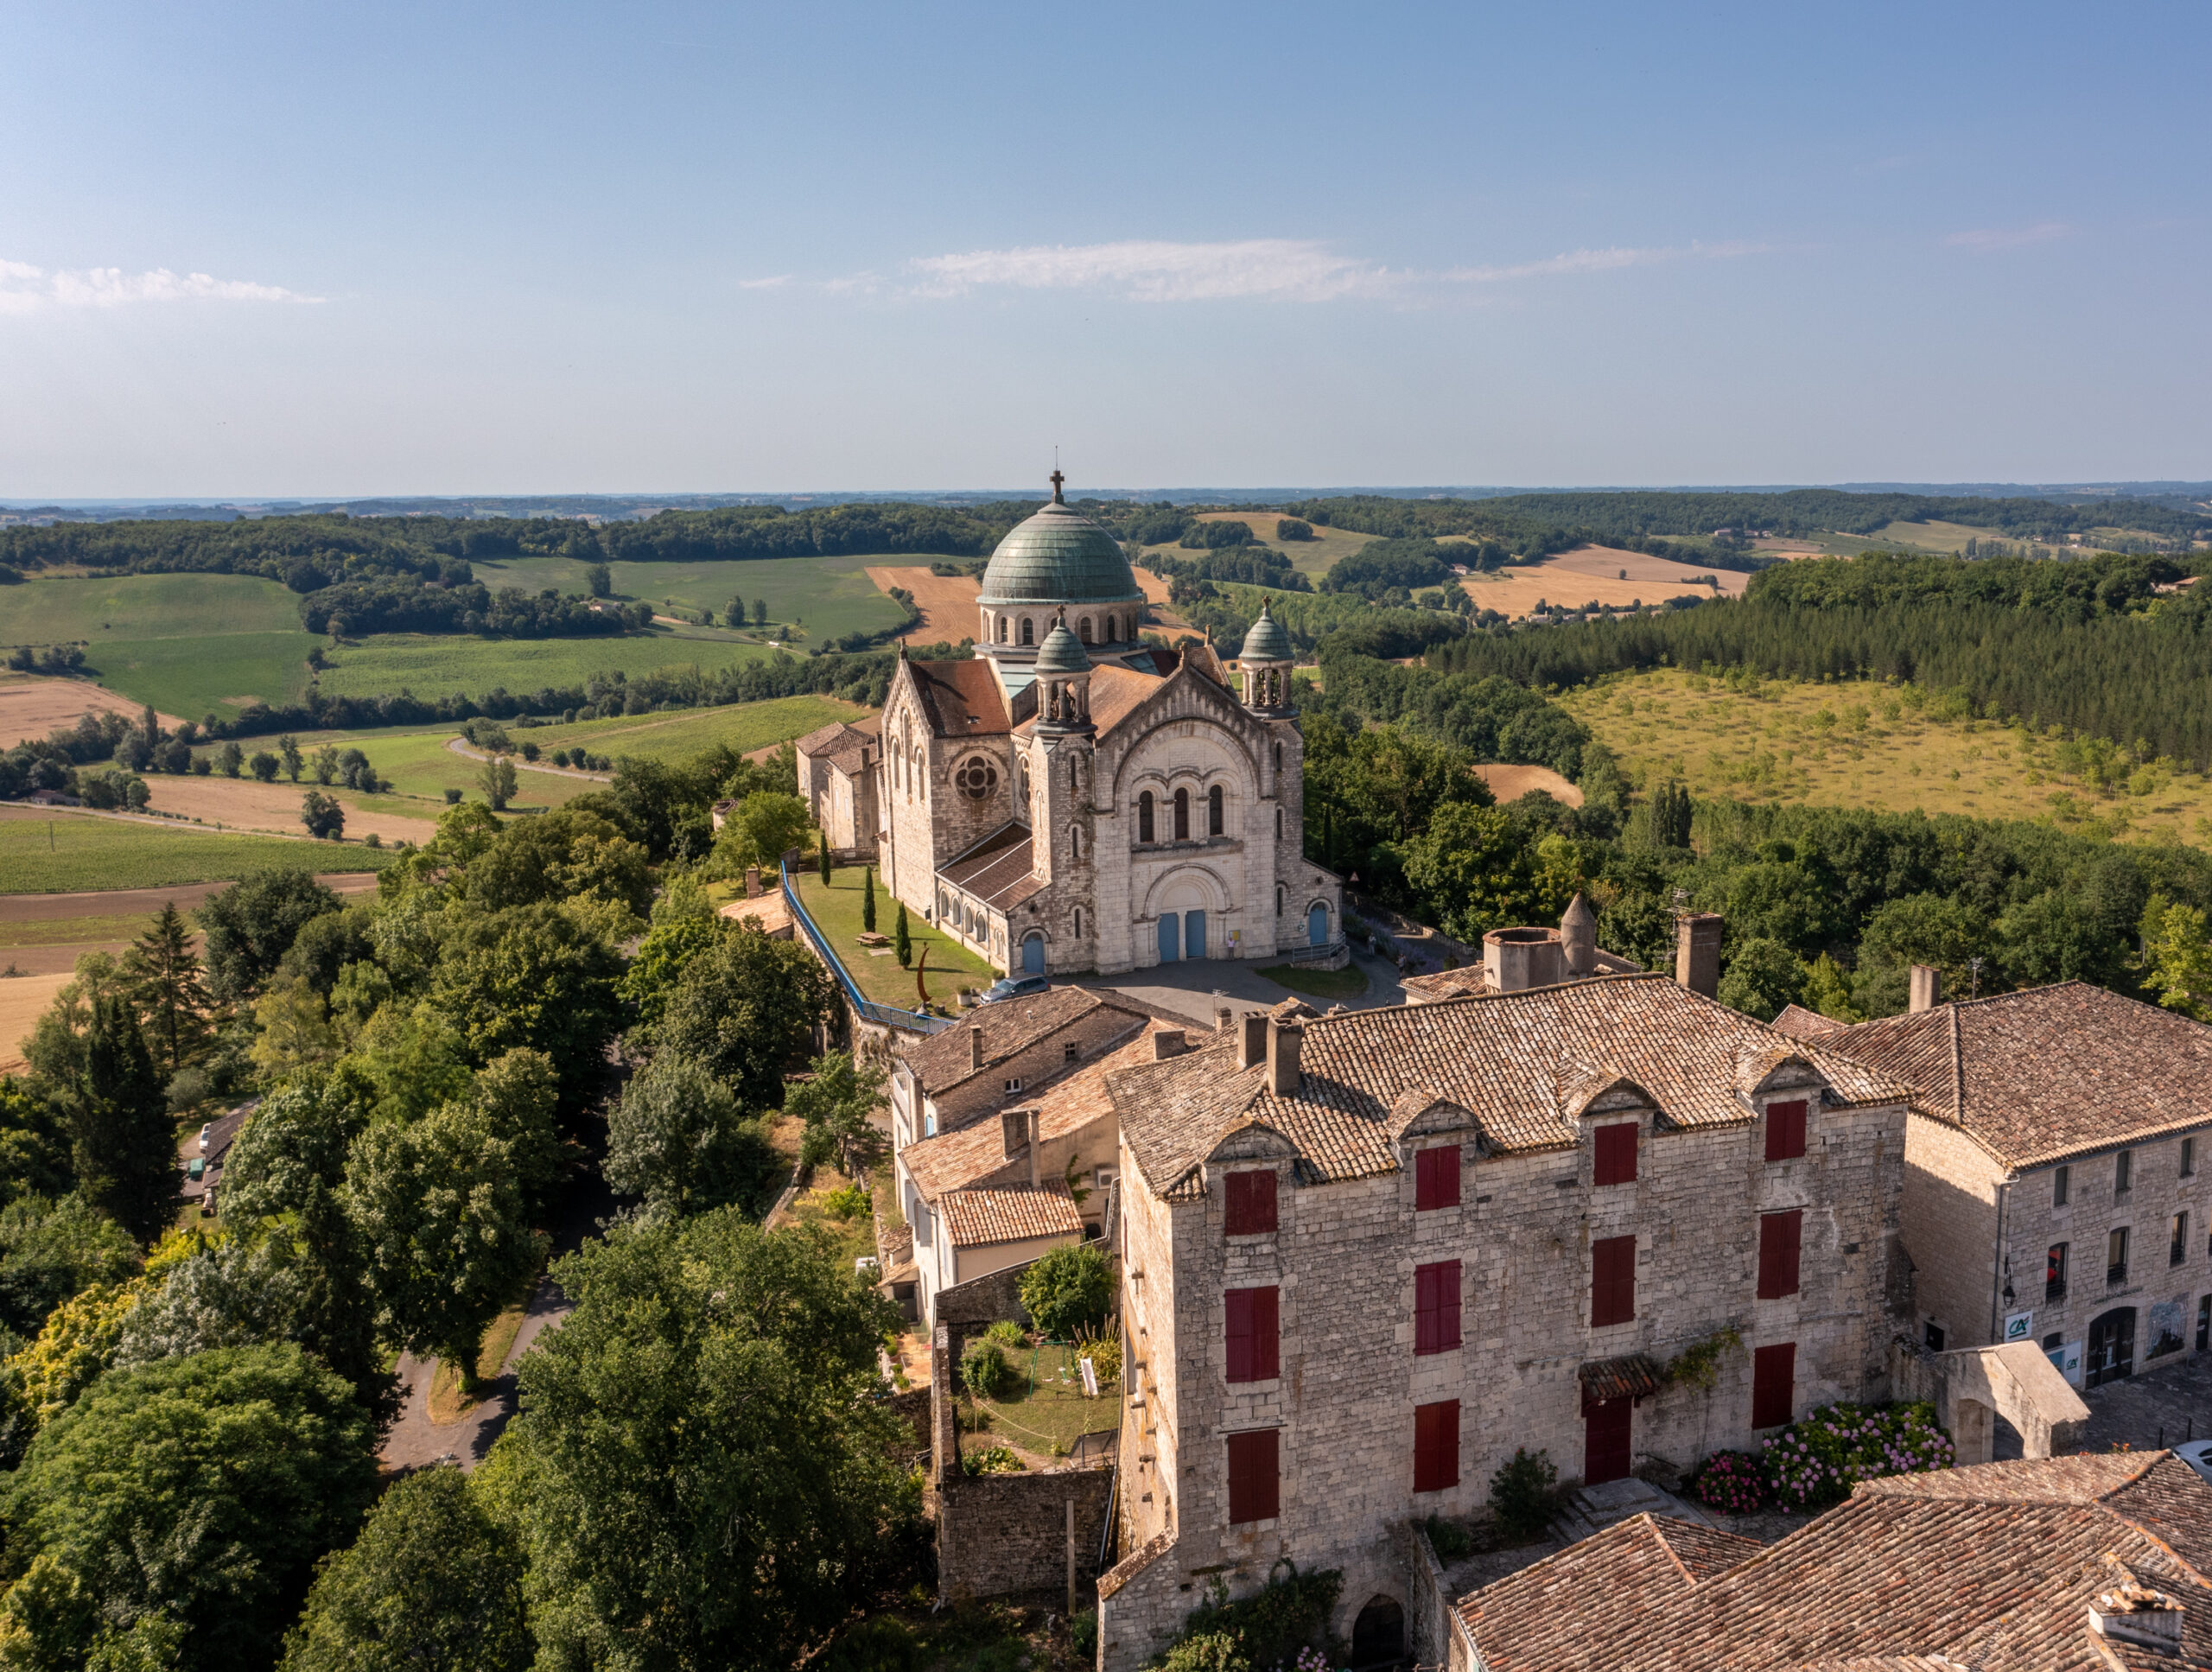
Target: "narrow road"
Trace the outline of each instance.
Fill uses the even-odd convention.
[[[612,783],[612,775],[526,761],[515,753],[507,756],[518,772],[531,772],[582,779],[601,783]],[[457,736],[450,740],[445,747],[451,752],[469,759],[483,761],[494,758],[488,753],[468,747],[465,738]]]

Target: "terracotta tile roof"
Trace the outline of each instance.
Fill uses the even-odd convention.
[[[1820,1036],[1820,1049],[1842,1054],[1912,1084],[1916,1111],[1960,1127],[2010,1167],[2031,1167],[2168,1132],[2212,1124],[2212,1027],[2084,982],[2072,982],[1872,1021]]]
[[[1770,1547],[1746,1548],[1732,1561],[1726,1545],[1711,1544],[1696,1561],[1682,1554],[1688,1536],[1662,1523],[1649,1531],[1627,1522],[1459,1600],[1456,1609],[1491,1672],[1605,1668],[1624,1672],[1849,1672],[1851,1669],[1961,1667],[1978,1672],[2105,1672],[2115,1666],[2212,1667],[2212,1490],[2168,1452],[2000,1464],[1864,1483],[1848,1501]],[[2182,1656],[2158,1659],[2092,1636],[2086,1623],[2091,1599],[2132,1581],[2164,1592],[2183,1607]],[[1657,1558],[1661,1539],[1681,1561],[1679,1573]]]
[[[1300,1086],[1285,1097],[1264,1089],[1264,1067],[1237,1071],[1229,1037],[1190,1057],[1124,1073],[1110,1083],[1132,1152],[1155,1192],[1172,1191],[1236,1121],[1250,1118],[1282,1134],[1318,1180],[1394,1172],[1401,1105],[1450,1103],[1467,1112],[1482,1143],[1495,1152],[1570,1148],[1580,1138],[1575,1116],[1599,1091],[1624,1080],[1654,1101],[1663,1124],[1688,1128],[1748,1122],[1754,1117],[1745,1097],[1781,1063],[1801,1059],[1826,1082],[1831,1099],[1841,1107],[1904,1103],[1908,1088],[1825,1047],[1799,1044],[1660,975],[1604,976],[1527,991],[1313,1017],[1303,1007],[1278,1006],[1278,1016],[1304,1016]]]
[[[827,756],[828,765],[850,777],[860,772],[869,762],[875,740],[865,734],[856,733]]]
[[[1115,1109],[1104,1087],[1107,1075],[1151,1059],[1153,1033],[1177,1030],[1155,1019],[1131,1018],[1143,1030],[1105,1054],[1072,1066],[1037,1090],[1024,1092],[1020,1103],[1039,1107],[1040,1143],[1066,1137],[1098,1121],[1113,1119]],[[907,1145],[900,1158],[924,1198],[933,1201],[944,1192],[988,1182],[995,1173],[1018,1165],[1005,1157],[1002,1129],[997,1121],[981,1121]]]
[[[833,722],[805,734],[794,741],[796,753],[804,757],[830,753],[852,744],[868,741],[868,734],[843,722]]]
[[[1792,1002],[1783,1008],[1770,1025],[1778,1032],[1793,1038],[1810,1039],[1834,1033],[1848,1026]]]
[[[1108,664],[1094,671],[1090,685],[1090,718],[1100,737],[1110,732],[1146,699],[1159,691],[1161,682],[1158,676]]]
[[[1080,1237],[1083,1227],[1079,1213],[1064,1185],[1054,1179],[1033,1189],[1027,1186],[970,1188],[947,1192],[939,1202],[948,1237],[955,1248],[970,1248],[1060,1236]]]
[[[1033,842],[1029,828],[1010,823],[938,869],[939,878],[970,893],[991,908],[1004,911],[1031,897],[1044,886],[1034,875]]]
[[[912,1070],[925,1095],[938,1096],[972,1076],[970,1031],[981,1028],[984,1043],[984,1072],[1058,1030],[1109,1004],[1109,1001],[1089,990],[1073,986],[1056,986],[1036,996],[977,1007],[963,1024],[898,1047],[898,1057]],[[1141,1018],[1132,1010],[1132,1023]]]
[[[902,663],[914,679],[922,704],[936,734],[950,738],[1007,734],[1011,723],[998,682],[987,661],[974,659]]]
[[[1664,1382],[1658,1366],[1649,1357],[1639,1353],[1586,1363],[1578,1368],[1578,1376],[1586,1397],[1594,1402],[1622,1397],[1643,1397],[1659,1392]]]

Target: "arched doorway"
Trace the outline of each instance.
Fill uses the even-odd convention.
[[[1033,932],[1024,938],[1021,948],[1021,965],[1024,975],[1043,975],[1046,971],[1046,944],[1042,933]]]
[[[2089,1326],[2085,1359],[2085,1381],[2089,1388],[2131,1376],[2133,1368],[2136,1308],[2120,1306],[2101,1315]]]
[[[1369,1600],[1357,1615],[1353,1626],[1351,1661],[1354,1669],[1393,1665],[1403,1660],[1406,1653],[1403,1611],[1397,1600],[1378,1594]]]
[[[1310,907],[1308,914],[1308,935],[1310,945],[1319,946],[1326,944],[1328,937],[1328,912],[1325,904],[1316,903]]]

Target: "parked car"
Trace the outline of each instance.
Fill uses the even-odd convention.
[[[204,1154],[210,1148],[213,1126],[212,1122],[203,1125],[199,1135],[198,1148]]]
[[[188,1178],[196,1183],[204,1178],[207,1165],[207,1158],[203,1156],[195,1156],[190,1160],[188,1169]]]
[[[1047,976],[1035,975],[1004,977],[984,990],[977,1001],[978,1004],[988,1004],[1025,996],[1033,996],[1048,991],[1051,984]]]

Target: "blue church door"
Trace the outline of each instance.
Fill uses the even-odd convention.
[[[1162,914],[1159,920],[1158,930],[1160,962],[1164,963],[1178,961],[1179,957],[1179,919],[1176,914],[1170,912]]]
[[[1205,910],[1199,909],[1187,912],[1184,916],[1185,955],[1190,959],[1201,959],[1206,957],[1206,928]]]
[[[1046,970],[1046,949],[1043,937],[1033,934],[1024,940],[1022,946],[1022,970],[1026,975],[1043,975]]]
[[[1327,911],[1325,906],[1318,903],[1311,907],[1308,916],[1309,945],[1319,946],[1325,944],[1327,939]]]

